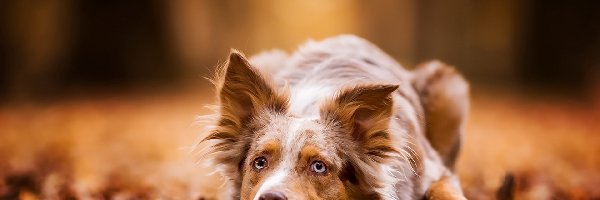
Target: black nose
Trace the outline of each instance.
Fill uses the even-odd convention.
[[[263,194],[259,197],[259,200],[287,200],[287,198],[283,193],[279,192],[267,192]]]

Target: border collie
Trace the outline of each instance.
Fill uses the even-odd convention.
[[[317,42],[309,41],[291,55],[277,49],[262,53],[248,59],[240,51],[232,50],[226,63],[218,67],[215,83],[219,105],[214,118],[214,126],[201,143],[209,143],[207,154],[216,168],[229,182],[230,192],[229,197],[236,199],[271,200],[294,199],[465,199],[453,170],[454,164],[460,148],[463,127],[469,103],[469,86],[455,69],[438,61],[432,61],[421,65],[412,71],[407,70],[373,44],[355,36],[343,35]]]

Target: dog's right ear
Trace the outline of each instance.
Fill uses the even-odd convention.
[[[213,154],[213,160],[214,164],[218,165],[218,170],[226,177],[234,181],[236,185],[241,184],[240,173],[240,168],[250,144],[247,139],[250,132],[242,130],[256,114],[263,111],[276,112],[285,112],[287,104],[287,98],[277,93],[271,85],[249,63],[243,54],[235,50],[232,50],[226,63],[218,69],[217,77],[215,83],[219,100],[220,112],[216,126],[203,141],[212,141],[214,142],[205,153]]]

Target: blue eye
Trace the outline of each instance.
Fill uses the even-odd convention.
[[[319,161],[314,161],[311,165],[310,167],[311,171],[316,172],[314,173],[322,174],[326,173],[327,169],[326,165],[323,162]]]
[[[253,162],[253,166],[256,171],[260,171],[268,166],[268,162],[267,162],[266,158],[262,157],[260,157],[256,158]]]

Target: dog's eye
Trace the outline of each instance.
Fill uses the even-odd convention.
[[[259,171],[267,167],[268,166],[268,162],[267,162],[266,158],[262,157],[259,157],[255,159],[253,163],[253,166],[255,170]]]
[[[311,171],[312,171],[319,174],[323,174],[327,171],[327,167],[326,166],[323,162],[319,161],[314,161],[311,165]]]

